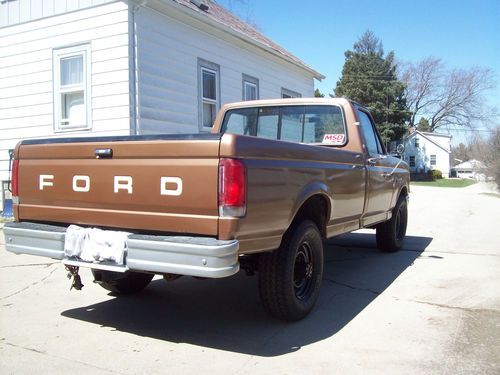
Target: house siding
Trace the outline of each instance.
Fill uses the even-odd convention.
[[[91,44],[91,81],[92,135],[102,135],[129,134],[130,130],[129,92],[128,7],[125,3],[117,2],[101,6],[18,24],[0,30],[0,180],[8,180],[9,158],[8,150],[13,149],[19,140],[29,138],[84,136],[88,135],[89,131],[54,133],[53,72],[53,49],[80,44]],[[11,5],[18,2],[8,2],[3,4]],[[64,9],[68,11],[69,1]],[[0,8],[0,13],[7,8]]]
[[[198,63],[200,59],[216,64],[220,67],[220,105],[242,100],[242,80],[243,74],[259,79],[259,98],[264,99],[280,97],[282,87],[298,92],[305,97],[313,96],[314,85],[312,77],[308,77],[302,72],[297,72],[291,64],[265,57],[253,50],[225,41],[197,28],[150,9],[140,7],[134,16],[136,26],[137,48],[139,133],[145,134],[166,132],[173,133],[190,133],[200,131],[198,111]]]
[[[0,3],[0,28],[6,26],[10,26],[60,14],[73,11],[87,8],[111,2],[114,0],[5,0]]]
[[[410,171],[413,173],[424,173],[430,170],[440,170],[444,177],[448,177],[450,172],[450,153],[444,150],[442,147],[449,149],[450,147],[450,137],[435,136],[431,136],[433,141],[439,144],[441,147],[430,141],[418,133],[415,133],[405,140],[405,161],[409,163],[410,161],[410,156],[415,156],[415,167],[410,167]],[[436,165],[431,166],[431,155],[436,155]],[[415,147],[415,141],[416,137],[418,140],[419,147]],[[435,139],[438,138],[439,142]]]

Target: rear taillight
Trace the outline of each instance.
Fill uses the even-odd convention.
[[[18,197],[19,193],[18,176],[19,164],[19,160],[14,160],[12,161],[11,182],[11,188],[12,196],[14,197]]]
[[[219,166],[219,212],[220,216],[244,217],[246,213],[246,170],[244,162],[242,160],[234,159],[221,159]]]

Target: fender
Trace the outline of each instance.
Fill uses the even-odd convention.
[[[395,189],[394,193],[392,197],[390,209],[391,211],[395,206],[397,201],[405,188],[406,190],[406,195],[410,196],[409,195],[410,189],[409,184],[401,175],[401,179],[398,180],[398,185]]]
[[[300,209],[308,199],[316,195],[320,195],[324,197],[328,201],[327,214],[327,223],[329,222],[331,215],[332,200],[332,195],[325,183],[318,181],[314,181],[304,187],[297,197],[294,204],[291,214],[288,220],[288,226],[291,224]]]

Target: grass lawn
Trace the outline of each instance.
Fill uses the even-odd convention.
[[[476,181],[471,179],[438,179],[440,180],[432,181],[427,181],[423,182],[421,181],[415,182],[411,182],[412,185],[423,186],[445,187],[460,188],[466,187],[472,185],[476,183]]]

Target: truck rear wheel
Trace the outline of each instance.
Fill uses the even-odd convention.
[[[153,274],[142,273],[129,271],[124,273],[91,269],[94,277],[94,282],[95,282],[105,289],[118,294],[130,294],[138,292],[146,288],[149,284],[154,276]]]
[[[393,210],[391,219],[388,221],[377,225],[376,230],[376,236],[377,246],[381,251],[388,252],[394,252],[401,249],[406,232],[408,216],[407,209],[407,200],[405,196],[401,195],[399,198],[397,203]]]
[[[312,309],[318,297],[323,275],[323,248],[321,236],[317,227],[312,221],[306,220],[298,225],[285,236],[279,249],[275,251],[261,255],[259,261],[259,288],[260,296],[264,306],[273,316],[286,321],[296,321],[305,317]]]

